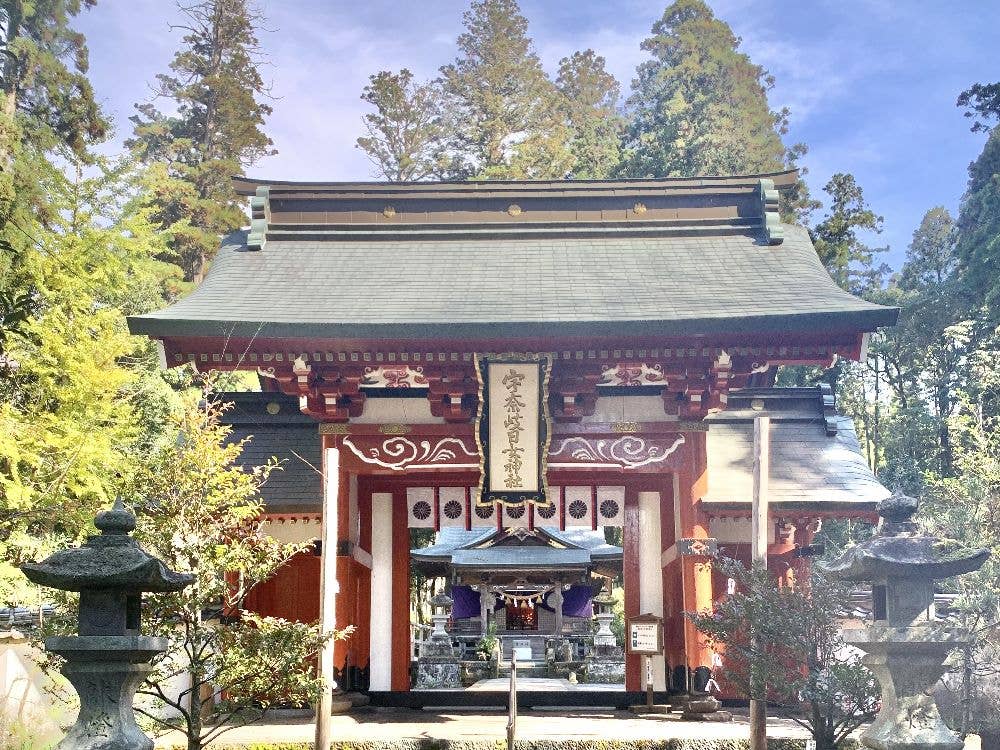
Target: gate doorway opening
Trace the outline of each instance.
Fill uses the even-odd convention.
[[[541,681],[551,689],[625,690],[623,542],[625,486],[565,483],[549,487],[548,504],[531,506],[483,506],[476,502],[476,487],[407,487],[406,500],[410,540],[411,690],[504,690],[512,656],[517,658],[519,679]],[[435,622],[435,603],[447,602],[445,630],[457,667],[441,668],[441,613]]]

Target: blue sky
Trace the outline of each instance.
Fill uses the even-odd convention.
[[[928,207],[942,204],[955,212],[965,186],[968,165],[981,151],[984,136],[969,132],[969,122],[954,105],[958,93],[972,83],[1000,80],[1000,3],[995,0],[954,0],[945,3],[920,0],[709,0],[713,8],[743,40],[742,49],[777,78],[770,96],[772,107],[791,109],[791,129],[786,142],[804,141],[811,150],[803,162],[813,194],[819,195],[829,176],[838,171],[854,173],[874,209],[885,217],[885,232],[872,243],[891,245],[889,263],[898,268],[913,230]],[[370,165],[354,146],[364,108],[358,97],[371,72],[405,67],[426,78],[453,59],[466,0],[387,1],[265,0],[259,4],[268,18],[269,31],[261,36],[271,61],[263,75],[271,84],[275,111],[267,128],[279,152],[249,170],[250,174],[278,179],[329,180],[371,179]],[[103,0],[76,22],[90,42],[92,79],[99,98],[116,123],[118,142],[128,136],[132,103],[150,99],[149,82],[167,67],[182,34],[167,27],[177,14],[169,0]],[[608,66],[628,90],[636,65],[646,58],[638,46],[667,4],[664,0],[521,0],[538,53],[551,74],[562,57],[588,46],[607,58]]]

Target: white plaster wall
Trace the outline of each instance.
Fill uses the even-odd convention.
[[[14,738],[42,745],[59,738],[62,732],[60,725],[67,726],[73,722],[76,714],[76,708],[53,699],[51,692],[54,686],[53,680],[39,669],[37,661],[41,656],[40,652],[13,630],[0,637],[0,745],[6,732],[11,732]],[[69,697],[74,697],[75,693],[65,680],[58,676],[58,685]]]
[[[663,616],[663,596],[661,558],[662,549],[660,523],[660,494],[656,492],[640,492],[638,496],[639,518],[639,606],[640,614],[650,613]],[[666,690],[665,665],[663,658],[652,657],[654,690]]]
[[[392,526],[393,516],[392,495],[388,493],[374,493],[372,497],[372,554],[370,632],[370,689],[374,691],[387,691],[391,689],[392,616],[392,575],[393,563]]]
[[[709,536],[717,539],[721,543],[736,543],[751,544],[751,518],[721,517],[710,518],[709,525]],[[776,540],[775,526],[773,522],[768,524],[768,544],[774,544]]]
[[[435,424],[445,424],[445,419],[433,416],[430,410],[430,403],[427,398],[370,398],[365,401],[363,413],[360,417],[352,418],[352,423],[362,424],[369,423]]]
[[[596,401],[595,412],[592,416],[582,418],[584,423],[602,423],[624,421],[635,421],[639,422],[654,421],[662,422],[676,420],[676,416],[665,415],[663,401],[659,395],[641,395],[639,396],[599,396]]]
[[[288,519],[286,520],[266,520],[262,528],[263,532],[273,539],[286,544],[310,542],[319,539],[321,535],[321,522],[317,519]]]

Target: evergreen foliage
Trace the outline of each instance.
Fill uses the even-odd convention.
[[[546,75],[527,32],[528,23],[515,0],[475,0],[463,17],[465,30],[457,39],[459,54],[454,62],[441,68],[440,86],[443,92],[449,138],[446,147],[451,163],[447,172],[450,178],[502,179],[548,179],[565,177],[573,167],[569,128],[560,115],[558,90]]]
[[[875,717],[880,696],[877,682],[856,656],[845,658],[840,622],[850,589],[813,571],[811,579],[780,587],[766,569],[756,566],[749,570],[737,561],[723,558],[714,562],[715,571],[735,582],[737,590],[717,603],[713,611],[686,615],[718,650],[724,650],[723,674],[746,697],[777,702],[782,712],[810,731],[819,750],[836,750],[852,732]]]
[[[374,107],[375,112],[366,114],[362,117],[366,135],[357,138],[356,147],[364,151],[373,164],[375,176],[391,181],[414,181],[438,176],[447,165],[443,163],[440,91],[435,83],[416,83],[410,70],[404,68],[397,73],[382,71],[371,76],[361,96],[362,100]]]
[[[272,108],[262,100],[268,92],[258,69],[263,57],[258,37],[265,19],[247,0],[200,0],[179,6],[185,21],[175,28],[185,31],[181,47],[170,64],[171,73],[157,75],[156,96],[168,100],[177,113],[165,114],[152,103],[136,104],[137,114],[133,115],[134,137],[126,143],[149,168],[143,190],[159,225],[168,235],[172,259],[184,269],[187,280],[199,280],[220,245],[220,236],[246,223],[243,202],[235,194],[231,180],[262,157],[274,153],[273,144],[262,128]]]
[[[153,344],[128,335],[124,315],[162,306],[164,285],[171,279],[171,268],[152,259],[164,246],[146,211],[120,205],[116,193],[129,176],[99,161],[102,170],[93,178],[70,177],[52,166],[39,180],[56,211],[51,228],[35,225],[28,234],[33,240],[19,256],[16,299],[30,298],[30,311],[19,319],[17,333],[6,337],[4,366],[0,369],[0,549],[4,562],[0,577],[0,596],[5,601],[19,601],[27,583],[13,565],[41,554],[55,544],[76,540],[88,527],[93,514],[113,498],[119,475],[130,476],[144,450],[155,442],[170,403],[170,391],[157,372]]]
[[[739,40],[725,22],[715,17],[703,0],[675,0],[652,28],[652,34],[641,46],[652,58],[639,65],[628,107],[630,118],[626,141],[626,156],[621,167],[623,174],[633,177],[654,177],[746,174],[781,170],[785,164],[786,151],[781,139],[787,128],[787,111],[771,111],[766,96],[774,81],[768,73],[738,50]]]
[[[862,189],[851,174],[838,173],[832,176],[823,190],[830,196],[829,213],[811,231],[813,242],[819,256],[838,285],[852,292],[861,293],[866,290],[881,287],[882,276],[888,271],[887,266],[874,266],[875,255],[889,248],[872,248],[863,242],[858,235],[859,230],[878,233],[882,230],[883,218],[872,211],[865,200]]]
[[[104,139],[109,125],[97,105],[88,77],[88,50],[83,35],[73,29],[69,23],[82,9],[95,6],[97,0],[6,0],[3,4],[5,39],[1,87],[4,95],[4,114],[17,116],[25,143],[42,152],[64,147],[80,160],[87,155],[89,144]],[[2,155],[8,161],[13,154],[6,150]]]
[[[958,253],[964,282],[971,300],[982,301],[991,320],[1000,321],[998,314],[1000,307],[1000,270],[1000,128],[994,128],[989,134],[982,153],[969,167],[969,181],[961,206],[958,222]]]
[[[606,60],[589,49],[560,60],[556,86],[562,98],[561,103],[567,124],[572,135],[569,148],[573,157],[572,176],[581,179],[603,179],[613,176],[621,160],[621,137],[625,121],[618,111],[621,84],[605,69]]]

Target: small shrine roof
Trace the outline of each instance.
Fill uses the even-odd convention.
[[[521,568],[525,569],[554,568],[585,568],[596,562],[621,560],[622,548],[606,543],[603,532],[586,529],[560,530],[546,527],[536,530],[562,547],[533,544],[513,545],[484,545],[501,532],[489,528],[468,530],[457,528],[445,528],[437,533],[434,546],[411,550],[415,562],[449,563],[458,568]]]
[[[227,236],[203,283],[192,294],[163,310],[129,318],[130,331],[157,337],[237,337],[350,339],[511,338],[582,336],[741,334],[751,332],[869,331],[895,322],[897,310],[869,303],[842,290],[828,277],[804,228],[779,223],[776,191],[794,182],[794,172],[763,176],[672,180],[385,184],[379,183],[315,184],[241,181],[245,193],[256,187],[253,227]]]
[[[829,387],[819,388],[772,388],[744,389],[730,394],[728,408],[707,418],[708,490],[701,503],[707,511],[742,508],[748,510],[752,494],[753,420],[756,415],[767,415],[771,419],[769,502],[784,510],[802,509],[835,512],[840,511],[872,513],[879,502],[890,495],[890,491],[880,483],[869,467],[861,449],[852,420],[837,413]]]

